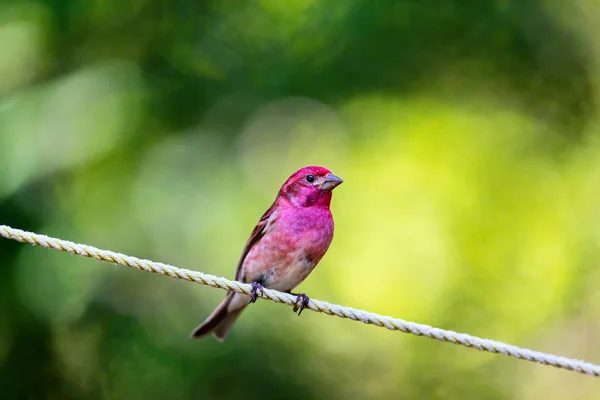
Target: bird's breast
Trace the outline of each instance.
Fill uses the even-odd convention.
[[[248,282],[259,281],[266,287],[284,291],[291,290],[302,282],[311,272],[325,254],[333,237],[333,222],[330,211],[326,209],[311,210],[309,209],[288,213],[284,209],[278,216],[277,220],[272,227],[251,250],[244,261],[244,280]]]

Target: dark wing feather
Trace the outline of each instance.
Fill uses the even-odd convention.
[[[240,281],[240,274],[242,266],[248,254],[253,247],[265,234],[269,225],[273,223],[274,220],[273,215],[276,209],[276,203],[274,202],[270,207],[263,215],[258,222],[251,234],[242,253],[239,261],[237,266],[235,278],[236,280]]]

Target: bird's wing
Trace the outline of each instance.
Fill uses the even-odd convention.
[[[249,238],[243,251],[237,266],[235,279],[239,281],[241,269],[246,257],[255,244],[259,242],[272,225],[276,218],[276,203],[274,202],[271,206],[263,215],[255,227]]]

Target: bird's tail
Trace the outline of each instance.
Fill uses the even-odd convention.
[[[233,292],[229,292],[226,297],[206,320],[202,324],[195,328],[191,335],[191,338],[200,338],[208,334],[212,333],[218,341],[223,342],[226,338],[233,324],[240,314],[248,304],[250,299],[249,296]]]

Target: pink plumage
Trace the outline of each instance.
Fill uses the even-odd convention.
[[[192,332],[192,338],[199,338],[211,333],[220,341],[224,341],[237,317],[249,303],[256,301],[257,293],[264,287],[289,292],[301,283],[312,271],[326,253],[333,238],[334,224],[330,208],[332,190],[344,181],[334,175],[325,167],[311,166],[300,169],[287,179],[279,191],[274,202],[261,218],[249,238],[239,260],[235,280],[253,284],[253,292],[251,296],[230,292],[223,301],[207,319]],[[298,294],[300,313],[308,301],[308,297],[303,294]]]

